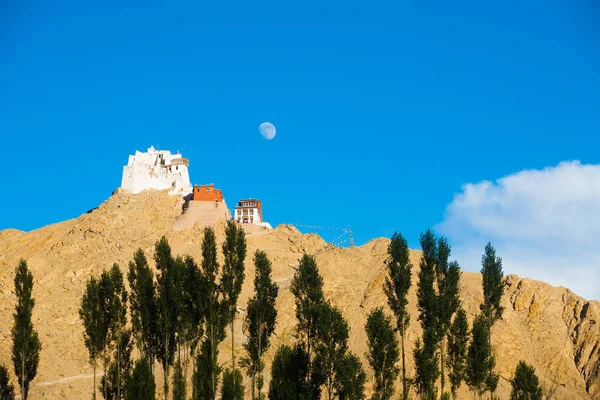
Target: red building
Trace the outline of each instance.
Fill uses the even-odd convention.
[[[218,189],[215,189],[214,184],[207,185],[202,185],[194,186],[193,191],[193,201],[205,201],[224,202],[222,191]]]

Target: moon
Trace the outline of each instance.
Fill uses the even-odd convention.
[[[260,124],[259,129],[260,134],[267,140],[271,140],[275,137],[276,133],[276,129],[274,125],[272,123],[268,122],[264,122]]]

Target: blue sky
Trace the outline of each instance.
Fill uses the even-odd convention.
[[[263,199],[265,218],[273,224],[286,222],[332,226],[351,226],[358,244],[400,230],[416,249],[420,232],[435,225],[457,248],[471,243],[446,224],[447,211],[466,184],[500,179],[523,170],[541,170],[573,159],[590,166],[600,163],[600,36],[598,7],[591,1],[415,2],[209,2],[170,3],[164,2],[30,2],[27,7],[14,0],[0,4],[0,132],[4,165],[1,181],[4,195],[0,199],[0,227],[29,230],[77,216],[104,201],[119,184],[128,155],[151,146],[180,151],[191,160],[190,172],[193,183],[213,182],[223,190],[230,208],[242,196]],[[256,129],[265,120],[278,127],[273,141],[264,140]]]

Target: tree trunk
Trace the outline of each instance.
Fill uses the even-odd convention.
[[[488,343],[490,354],[492,354],[493,356],[493,351],[491,343],[491,327],[492,325],[490,320],[488,323]],[[490,400],[493,400],[493,393],[490,387]],[[489,373],[490,377],[493,372],[493,370],[490,370]]]
[[[93,383],[93,394],[92,399],[95,400],[96,398],[96,357],[94,357],[93,360],[93,376],[94,374]]]
[[[235,361],[234,334],[234,333],[234,332],[235,310],[232,316],[231,328],[232,346],[232,367],[233,383],[234,388],[235,386],[235,382],[236,376],[234,372],[235,372]]]
[[[120,391],[121,387],[121,379],[120,360],[120,337],[117,343],[117,399],[121,399]]]
[[[258,365],[260,365],[260,362],[262,358],[262,329],[262,320],[259,312],[259,318],[260,320],[258,326]],[[260,374],[259,377],[262,376],[262,371],[258,371],[258,368],[255,372],[255,376],[258,372]],[[260,399],[261,393],[261,387],[259,387],[258,390],[258,395]]]
[[[188,367],[188,345],[187,341],[185,342],[184,343],[184,387],[186,388],[185,392],[187,392],[187,387]]]
[[[192,357],[192,398],[195,398],[196,394],[196,381],[194,377],[195,375],[195,359],[197,356],[196,354],[196,357]]]
[[[211,333],[209,340],[210,340],[210,347],[211,377],[211,391],[210,395],[212,400],[216,397],[215,394],[215,386],[216,388],[215,381],[214,359],[214,328],[211,323],[210,331]]]
[[[165,343],[165,360],[163,365],[164,377],[164,392],[165,400],[168,400],[168,374],[169,376],[168,369],[168,347],[169,343],[168,336],[168,332],[166,332]]]
[[[26,400],[27,396],[25,392],[25,352],[23,349],[22,354],[22,362],[21,381],[21,398],[22,400]]]
[[[441,340],[440,365],[441,363],[441,395],[442,397],[444,393],[445,379],[444,356],[445,350],[444,351],[445,345],[445,333]]]
[[[404,400],[408,400],[408,386],[406,378],[405,354],[405,344],[404,340],[405,334],[404,327],[404,323],[402,323],[401,330],[400,329],[401,339],[402,362],[402,399]]]
[[[307,344],[308,364],[308,378],[310,381],[311,371],[311,341],[310,328],[308,328],[307,335]]]

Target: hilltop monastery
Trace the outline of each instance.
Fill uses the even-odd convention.
[[[136,194],[148,189],[161,190],[169,190],[169,195],[182,196],[186,201],[184,216],[187,212],[187,218],[182,218],[180,222],[176,228],[184,229],[197,219],[201,219],[208,223],[214,223],[221,217],[225,219],[231,219],[231,214],[226,205],[222,191],[215,188],[215,184],[201,185],[192,185],[189,176],[189,160],[178,153],[174,154],[167,150],[157,150],[150,146],[147,152],[136,151],[134,155],[130,155],[127,164],[123,169],[121,189]],[[255,225],[271,229],[271,225],[263,221],[261,200],[251,199],[240,200],[234,210],[234,220],[239,223]]]

